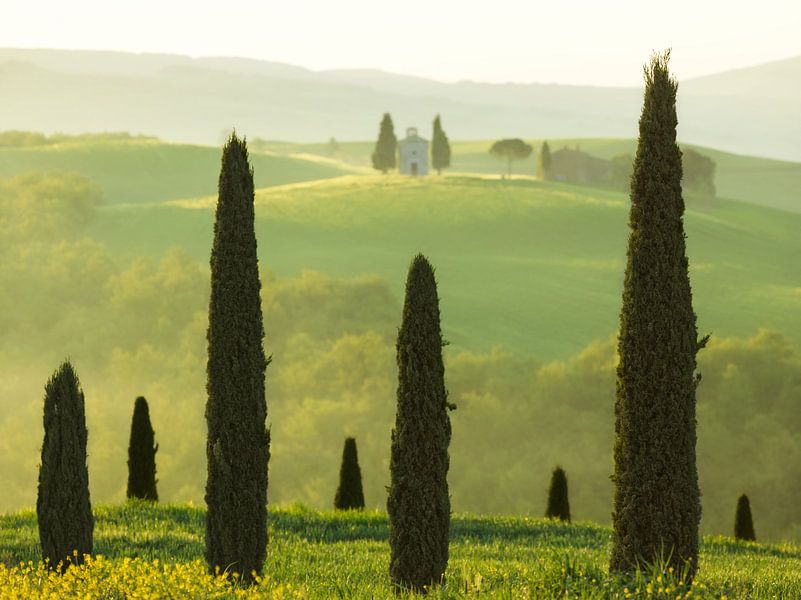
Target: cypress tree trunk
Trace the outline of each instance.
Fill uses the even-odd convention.
[[[734,534],[736,539],[748,541],[756,541],[755,534],[749,500],[747,496],[744,494],[739,497],[736,512],[734,530]]]
[[[701,511],[696,462],[696,353],[707,340],[698,341],[688,271],[683,224],[682,173],[681,154],[676,142],[676,100],[677,84],[668,71],[669,52],[653,57],[645,72],[645,90],[638,146],[631,186],[630,232],[618,347],[617,389],[613,479],[615,484],[611,570],[627,572],[663,559],[679,573],[683,571],[689,580],[693,577],[698,561],[698,529]]]
[[[154,432],[151,424],[148,405],[146,399],[140,396],[136,400],[132,420],[128,454],[128,481],[126,494],[128,499],[139,499],[153,501],[158,501],[155,458],[158,446],[154,444]]]
[[[564,470],[558,466],[553,470],[548,497],[548,502],[545,516],[548,518],[558,519],[569,523],[571,520],[568,496],[568,488],[566,475]]]
[[[443,581],[448,561],[448,546],[450,507],[447,479],[449,464],[448,446],[451,438],[451,426],[448,412],[453,406],[448,404],[445,386],[438,298],[433,269],[425,257],[419,255],[413,260],[408,274],[402,324],[398,333],[397,346],[398,380],[396,422],[392,433],[391,456],[391,483],[387,505],[390,524],[390,575],[396,588],[418,591]]]
[[[38,483],[37,511],[39,535],[43,559],[48,562],[49,567],[62,573],[72,564],[83,564],[84,555],[93,553],[93,519],[90,500],[86,449],[88,436],[85,421],[84,397],[77,375],[68,360],[63,363],[46,384],[44,402],[44,437]]]
[[[223,150],[211,261],[211,293],[209,309],[206,418],[208,431],[206,501],[208,508],[206,528],[206,559],[212,574],[216,569],[240,574],[245,581],[252,581],[252,573],[261,574],[266,554],[267,534],[267,495],[269,448],[269,433],[266,428],[265,371],[267,364],[262,346],[264,336],[254,221],[254,190],[246,143],[233,134]]]
[[[336,509],[342,510],[355,509],[363,509],[365,505],[360,468],[359,467],[356,443],[354,438],[347,438],[344,445],[340,475],[339,487],[336,492],[334,504]]]

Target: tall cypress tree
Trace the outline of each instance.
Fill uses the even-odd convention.
[[[267,534],[267,497],[269,446],[269,433],[266,427],[265,370],[268,363],[263,350],[264,335],[254,220],[254,189],[246,142],[233,134],[223,149],[211,261],[211,292],[209,309],[206,418],[207,424],[207,478],[205,499],[208,507],[206,529],[206,559],[210,569],[237,573],[248,582],[253,572],[260,574],[266,556]]]
[[[552,160],[550,148],[546,139],[543,143],[537,160],[536,173],[537,178],[541,180],[546,180],[550,179],[550,175]]]
[[[567,478],[565,472],[561,467],[557,466],[553,471],[549,490],[546,517],[563,521],[570,522],[571,521],[568,491]]]
[[[381,122],[379,135],[372,157],[372,163],[373,167],[385,174],[391,169],[395,169],[397,162],[397,139],[394,130],[394,126],[391,117],[389,113],[385,113]]]
[[[443,580],[448,561],[448,547],[450,508],[447,479],[449,464],[448,448],[451,436],[451,427],[448,411],[454,407],[448,403],[444,381],[443,346],[437,290],[433,269],[425,257],[419,254],[412,262],[408,274],[402,321],[397,341],[398,386],[396,419],[391,442],[391,481],[387,506],[390,524],[389,533],[391,553],[390,574],[396,588],[420,591]]]
[[[734,529],[734,534],[736,539],[748,541],[754,541],[756,540],[749,500],[747,496],[744,494],[739,497],[736,510]]]
[[[698,339],[689,278],[683,224],[682,171],[681,154],[676,142],[676,102],[677,84],[668,71],[669,52],[653,56],[645,71],[644,103],[639,126],[639,140],[631,186],[630,230],[618,345],[617,392],[615,411],[613,545],[610,568],[622,573],[662,560],[689,579],[696,573],[698,555],[698,529],[701,511],[696,461],[696,353],[707,341]]]
[[[140,396],[136,398],[132,420],[128,453],[128,469],[127,498],[133,498],[152,501],[158,501],[155,457],[158,447],[154,442],[154,431],[151,424],[148,404],[145,398]]]
[[[441,123],[440,115],[437,115],[433,123],[433,130],[431,150],[432,158],[432,166],[441,175],[442,169],[450,167],[451,151],[450,145],[447,136],[442,128]]]
[[[90,500],[87,462],[87,432],[85,420],[85,400],[77,375],[70,362],[66,360],[46,383],[44,401],[44,438],[42,448],[38,484],[37,511],[39,534],[43,559],[48,562],[50,568],[63,573],[70,564],[83,564],[85,554],[91,554],[93,546],[93,519]]]
[[[345,441],[340,472],[339,486],[336,492],[334,504],[336,509],[342,510],[355,509],[363,509],[365,505],[362,483],[361,472],[359,467],[356,443],[355,439],[349,437]]]

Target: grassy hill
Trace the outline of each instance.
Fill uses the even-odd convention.
[[[0,76],[4,84],[0,90],[0,129],[80,132],[109,130],[147,132],[164,138],[199,143],[215,143],[221,131],[234,126],[251,135],[305,141],[334,137],[351,140],[368,139],[376,133],[381,114],[389,110],[398,126],[426,127],[440,113],[453,139],[482,139],[519,136],[569,137],[574,136],[619,137],[635,135],[642,101],[642,87],[616,88],[546,84],[489,84],[466,81],[447,83],[368,70],[321,72],[266,61],[232,58],[191,58],[186,56],[93,51],[0,48]],[[679,88],[679,114],[682,137],[689,142],[742,153],[801,160],[797,141],[801,135],[797,108],[800,61],[795,59],[689,81]]]
[[[755,204],[797,212],[801,212],[801,163],[775,160],[735,154],[700,146],[688,145],[701,153],[713,159],[717,166],[715,179],[718,195],[723,198],[746,201]],[[257,146],[284,155],[299,152],[337,159],[355,166],[369,167],[374,142],[351,142],[339,143],[337,151],[332,151],[330,144],[296,144],[284,142],[266,142],[258,141]],[[493,141],[452,141],[452,167],[449,172],[497,175],[505,171],[506,164],[487,153]],[[578,147],[592,155],[608,160],[617,155],[627,153],[633,155],[636,149],[636,140],[627,138],[564,138],[548,140],[553,152],[565,146]],[[514,174],[531,176],[535,173],[536,157],[542,144],[543,139],[526,139],[534,147],[534,151],[528,159],[513,162],[512,169]]]
[[[383,513],[321,513],[301,508],[270,508],[270,540],[263,581],[249,590],[233,588],[206,574],[203,559],[205,514],[201,508],[175,505],[134,505],[96,507],[95,552],[101,556],[79,569],[70,569],[64,577],[49,575],[35,566],[39,556],[36,516],[32,511],[0,517],[0,597],[56,597],[287,598],[388,598],[393,596],[388,574],[389,551],[387,518]],[[590,599],[659,598],[750,599],[789,598],[801,596],[800,547],[738,543],[726,537],[706,538],[702,544],[699,573],[693,586],[681,586],[668,573],[651,572],[625,578],[607,574],[610,529],[587,523],[568,525],[524,517],[493,517],[455,514],[451,524],[450,560],[445,585],[428,595],[434,598],[565,598]]]
[[[69,171],[85,175],[101,186],[107,202],[112,204],[154,202],[216,193],[221,151],[217,147],[169,143],[150,138],[136,138],[113,140],[87,138],[55,144],[17,147],[0,147],[0,177],[8,177],[30,171]],[[260,153],[252,153],[251,158],[257,186],[263,187],[328,178],[354,172],[346,165],[315,156],[303,158]]]
[[[556,183],[459,176],[414,180],[397,176],[350,177],[264,189],[257,192],[257,233],[262,263],[280,275],[293,275],[309,268],[342,277],[372,272],[387,280],[399,298],[409,257],[422,250],[437,268],[443,306],[444,331],[449,340],[459,348],[484,351],[496,343],[519,353],[558,358],[576,352],[592,340],[603,339],[616,332],[627,237],[628,199],[622,194]],[[801,252],[801,215],[736,201],[722,200],[714,208],[689,206],[686,221],[694,298],[700,329],[719,335],[749,335],[760,327],[774,328],[801,344],[797,259]],[[200,260],[207,260],[212,228],[213,197],[193,201],[135,206],[104,207],[91,232],[119,257],[160,256],[168,247],[181,246]]]

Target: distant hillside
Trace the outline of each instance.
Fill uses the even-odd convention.
[[[220,58],[192,59],[184,56],[80,51],[0,49],[0,101],[3,105],[0,128],[74,132],[116,130],[151,133],[169,139],[200,143],[219,143],[220,132],[235,126],[243,132],[271,139],[310,141],[329,139],[372,139],[382,112],[391,111],[398,127],[427,124],[440,112],[452,139],[491,139],[503,137],[632,137],[636,132],[641,100],[640,88],[606,88],[537,84],[488,84],[468,82],[449,84],[373,71],[314,72],[298,67],[248,59]],[[681,86],[679,100],[680,136],[683,141],[740,153],[801,160],[801,121],[797,117],[798,94],[790,81],[801,81],[801,60],[792,60],[691,80]]]
[[[744,201],[758,205],[797,212],[801,212],[801,163],[766,159],[729,153],[706,147],[691,145],[693,149],[710,158],[716,163],[715,183],[718,197]],[[303,153],[336,159],[356,166],[369,167],[369,157],[375,142],[349,142],[339,143],[334,151],[328,143],[296,144],[284,142],[269,142],[255,140],[256,147],[284,155]],[[480,141],[452,141],[452,167],[450,171],[456,173],[467,173],[498,174],[505,169],[505,164],[488,153],[492,140]],[[635,154],[636,140],[632,138],[564,138],[548,140],[552,151],[565,147],[578,148],[600,158],[608,160],[619,154]],[[513,173],[519,175],[533,175],[535,171],[535,161],[543,139],[526,139],[536,150],[528,159],[513,162]]]
[[[308,268],[341,277],[373,273],[391,282],[393,291],[402,298],[403,270],[414,253],[424,251],[438,267],[448,339],[459,349],[486,350],[497,342],[517,352],[558,358],[576,352],[591,340],[605,338],[616,330],[625,253],[628,200],[624,194],[564,184],[454,176],[420,179],[378,175],[370,177],[349,177],[261,190],[257,194],[257,231],[262,262],[280,275],[295,275]],[[689,209],[687,218],[688,240],[699,326],[721,336],[750,334],[759,326],[781,331],[798,343],[797,259],[801,252],[801,215],[723,199],[713,211]],[[178,245],[200,260],[206,260],[212,231],[213,196],[195,202],[103,208],[91,234],[119,257],[157,256]]]
[[[154,202],[216,193],[221,151],[217,147],[167,143],[149,138],[109,139],[88,137],[53,144],[11,147],[0,146],[0,177],[8,177],[30,171],[70,171],[87,176],[100,186],[107,202],[112,204]],[[350,173],[355,170],[346,165],[317,157],[300,158],[251,152],[256,186],[265,187],[328,178]]]

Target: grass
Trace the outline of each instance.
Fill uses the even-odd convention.
[[[716,161],[716,184],[719,197],[749,202],[753,204],[797,212],[801,212],[801,164],[790,162],[734,154],[690,144],[693,148]],[[452,172],[497,175],[506,170],[506,163],[495,158],[488,153],[492,140],[479,141],[452,141]],[[339,144],[341,150],[333,155],[327,144],[296,144],[281,142],[259,143],[264,148],[279,154],[302,152],[312,155],[331,156],[355,166],[369,167],[369,159],[373,144],[368,142],[344,142]],[[620,154],[634,154],[637,140],[622,138],[566,138],[549,140],[550,150],[555,151],[565,146],[576,147],[595,156],[608,159]],[[534,146],[534,151],[528,159],[513,162],[512,172],[519,175],[531,175],[535,173],[536,158],[543,140],[526,140]]]
[[[0,147],[0,177],[8,177],[29,171],[67,171],[79,173],[91,179],[101,187],[108,204],[154,202],[216,193],[220,161],[220,149],[214,147],[168,143],[153,139],[132,139],[127,140],[71,141],[53,145],[21,147]],[[314,180],[337,176],[352,172],[353,168],[317,157],[303,158],[261,153],[251,153],[251,162],[254,168],[256,186],[263,187]]]
[[[398,176],[353,176],[266,189],[257,191],[257,234],[262,264],[282,275],[294,275],[308,268],[341,277],[373,272],[389,281],[396,296],[401,299],[407,264],[416,252],[425,252],[438,270],[445,336],[459,349],[486,350],[498,343],[515,352],[549,358],[570,356],[595,339],[605,339],[616,331],[627,240],[628,199],[624,194],[556,183],[459,176],[415,180]],[[700,329],[718,335],[751,335],[759,326],[783,332],[800,344],[797,258],[801,253],[801,215],[723,199],[714,208],[689,206],[686,223],[694,298]],[[202,262],[207,261],[211,238],[214,197],[179,203],[105,207],[90,234],[110,247],[112,253],[125,259],[141,255],[160,256],[168,247],[181,246]]]
[[[205,575],[204,559],[204,511],[198,507],[131,503],[121,506],[96,507],[95,552],[102,556],[81,570],[76,569],[62,581],[39,570],[38,536],[35,513],[29,511],[0,517],[0,564],[0,598],[18,597],[18,593],[34,594],[57,591],[95,598],[161,597],[181,598],[262,597],[345,598],[392,598],[388,569],[389,552],[386,514],[374,512],[321,513],[300,507],[270,508],[270,540],[263,582],[249,591]],[[656,569],[630,577],[608,576],[607,569],[611,530],[587,522],[571,525],[524,517],[454,515],[451,527],[450,559],[446,585],[429,595],[436,598],[486,597],[491,598],[782,598],[801,597],[801,547],[740,543],[721,537],[704,539],[699,573],[693,586],[682,586],[669,574]]]

